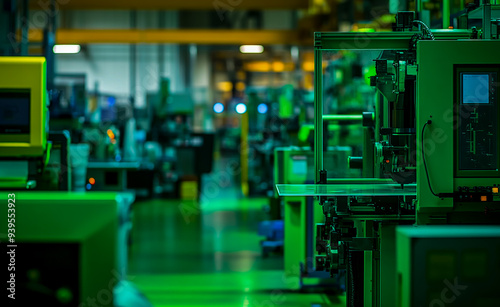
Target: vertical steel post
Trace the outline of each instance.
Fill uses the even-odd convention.
[[[491,6],[490,1],[484,1],[483,8],[483,19],[482,23],[483,29],[483,39],[491,39]]]
[[[130,87],[130,96],[132,99],[134,106],[136,102],[137,73],[137,44],[131,44],[130,47],[130,60],[129,58],[130,64],[130,73],[129,77]],[[130,29],[137,29],[137,11],[133,10],[130,13]]]
[[[323,83],[322,51],[321,46],[321,33],[315,33],[315,43],[314,66],[314,108],[315,112],[314,119],[314,153],[315,161],[315,181],[317,184],[320,180],[320,171],[323,170]]]
[[[248,139],[249,129],[249,120],[248,111],[244,112],[246,113],[241,114],[241,143],[240,147],[241,179],[241,190],[244,197],[248,197],[249,193],[248,170],[248,166],[250,150]]]
[[[47,85],[47,89],[50,90],[55,89],[54,81],[56,72],[55,63],[56,59],[54,54],[53,49],[56,43],[55,32],[56,34],[56,5],[55,0],[51,0],[49,6],[48,21],[44,30],[43,45],[43,53],[46,59]]]
[[[29,18],[29,9],[28,4],[29,6],[29,1],[27,0],[23,0],[22,4],[21,19],[21,48],[20,52],[21,56],[28,56],[28,44]]]
[[[451,11],[450,4],[450,0],[443,0],[443,7],[442,11],[443,21],[443,29],[448,29],[450,25],[450,9]]]
[[[158,63],[159,67],[158,74],[158,80],[162,80],[162,79],[165,75],[165,45],[160,43],[159,45],[158,43]],[[165,23],[165,15],[164,11],[159,11],[158,14],[158,19],[159,29],[163,29],[162,30],[166,28]]]

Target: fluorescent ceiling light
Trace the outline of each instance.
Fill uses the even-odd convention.
[[[264,51],[264,47],[261,45],[244,45],[240,46],[240,52],[243,53],[261,53]]]
[[[74,54],[79,53],[81,49],[80,45],[54,45],[53,50],[54,53],[59,54]]]

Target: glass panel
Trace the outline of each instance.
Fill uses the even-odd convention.
[[[416,196],[416,185],[414,184],[401,186],[397,184],[316,184],[278,184],[276,185],[279,196]]]
[[[347,158],[338,158],[329,154],[339,146],[351,149],[348,156],[359,157],[363,156],[363,141],[362,112],[374,112],[375,101],[377,90],[370,85],[370,76],[375,75],[375,59],[379,56],[381,51],[365,50],[323,50],[322,55],[323,73],[322,88],[324,129],[323,133],[325,137],[324,148],[323,169],[327,170],[329,178],[359,178],[363,176],[361,169],[349,168],[338,177],[337,170],[346,166]]]

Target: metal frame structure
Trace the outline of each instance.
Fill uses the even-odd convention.
[[[346,267],[351,280],[364,280],[362,287],[348,290],[348,297],[357,297],[349,306],[354,306],[361,302],[367,306],[393,306],[393,298],[389,293],[395,289],[395,281],[392,277],[395,273],[395,268],[390,267],[395,260],[395,225],[408,224],[415,221],[415,215],[407,214],[367,214],[360,212],[350,215],[342,209],[347,202],[348,197],[336,197],[336,210],[339,215],[344,215],[345,219],[338,226],[342,229],[349,230],[354,226],[355,233],[347,235],[353,237],[349,247],[339,247],[338,253],[344,253],[341,249],[346,248],[351,250],[352,258],[340,260],[339,265],[347,260],[351,265]],[[354,184],[358,186],[375,184],[379,183],[386,184],[394,183],[390,179],[378,178],[346,179],[328,179],[324,163],[324,122],[329,120],[333,115],[324,114],[323,85],[323,52],[337,50],[408,50],[414,46],[413,36],[418,32],[359,33],[321,33],[315,33],[315,41],[314,106],[315,110],[314,133],[315,184]],[[433,32],[436,40],[450,40],[469,39],[472,31],[466,30],[441,30]],[[321,203],[328,207],[327,195],[318,195]],[[384,197],[376,201],[384,201]]]
[[[314,107],[315,112],[314,123],[314,145],[316,184],[321,182],[321,171],[323,171],[323,122],[331,116],[323,114],[323,110],[324,106],[323,101],[323,51],[340,50],[381,50],[394,49],[401,50],[408,49],[410,45],[410,41],[415,32],[404,32],[346,33],[315,32],[314,37]],[[466,39],[470,37],[471,33],[469,30],[437,30],[432,32],[436,39]],[[328,183],[325,176],[326,181],[322,183]]]

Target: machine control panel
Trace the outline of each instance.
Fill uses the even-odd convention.
[[[464,186],[462,187],[458,187],[458,191],[454,195],[454,200],[460,202],[485,202],[500,201],[499,185],[495,185],[493,186],[480,186],[468,187]]]
[[[457,100],[456,124],[457,130],[457,170],[464,177],[474,176],[474,172],[488,171],[498,172],[499,164],[498,154],[499,112],[497,87],[498,89],[498,68],[474,67],[465,66],[459,68],[456,76],[457,80],[456,84],[458,92],[456,96]],[[486,174],[475,173],[481,176]]]

